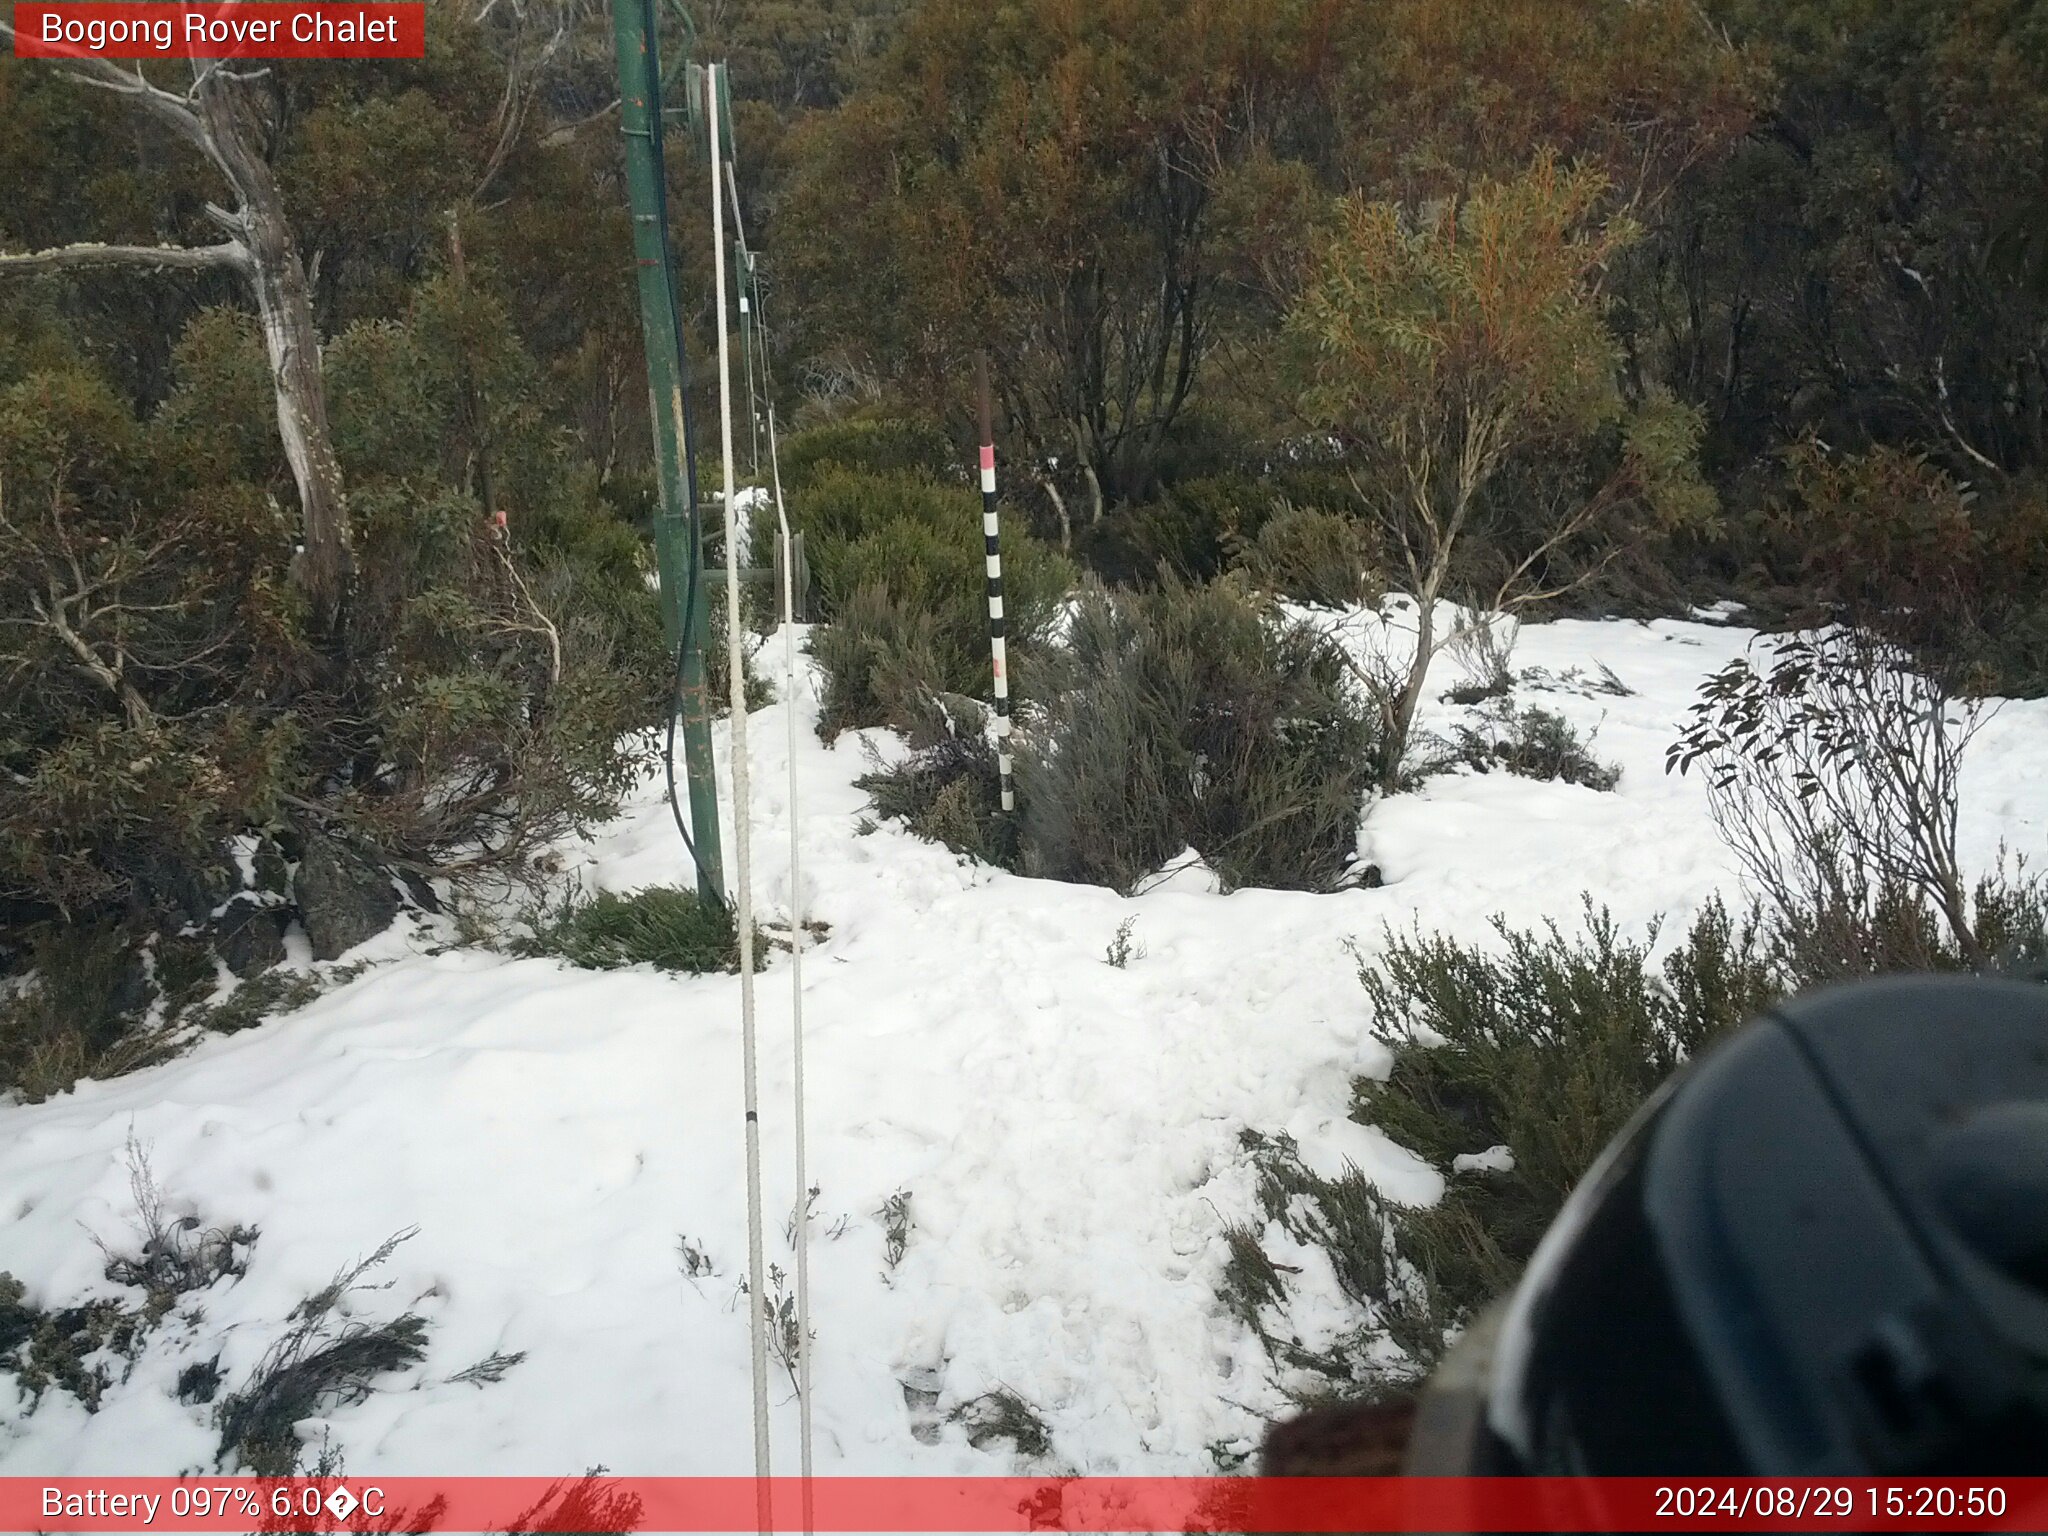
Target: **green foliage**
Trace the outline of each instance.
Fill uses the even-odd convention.
[[[293,535],[275,501],[285,495],[263,349],[249,323],[223,310],[201,313],[178,348],[176,385],[154,415],[137,421],[100,379],[79,369],[30,375],[0,394],[0,606],[10,618],[0,649],[0,761],[0,891],[35,908],[89,916],[131,902],[167,918],[186,870],[216,861],[228,836],[285,822],[287,799],[322,804],[374,849],[463,875],[520,863],[537,843],[609,815],[632,782],[665,690],[656,616],[638,543],[543,418],[535,373],[497,300],[464,282],[440,278],[419,286],[401,318],[350,327],[326,351],[338,449],[351,484],[357,577],[344,656],[318,655],[288,577]],[[510,510],[509,533],[492,528],[485,504]]]
[[[1171,578],[1158,592],[1112,596],[1098,587],[1085,591],[1078,603],[1067,648],[1058,656],[1045,711],[1018,763],[1025,868],[1031,872],[1127,890],[1187,847],[1194,847],[1230,888],[1251,885],[1313,890],[1333,887],[1353,854],[1363,797],[1376,764],[1373,727],[1346,687],[1344,666],[1327,641],[1307,628],[1280,623],[1266,604],[1231,582],[1193,588]]]
[[[0,646],[0,829],[0,892],[59,912],[106,910],[133,894],[147,894],[153,873],[197,855],[235,825],[266,820],[296,755],[301,734],[292,716],[262,708],[264,698],[300,668],[293,604],[284,593],[285,531],[256,486],[219,478],[231,454],[216,434],[180,430],[179,417],[198,406],[196,389],[181,389],[155,422],[137,423],[99,377],[75,368],[31,375],[0,393]],[[218,342],[222,328],[207,320],[200,339]]]
[[[939,483],[962,481],[964,465],[957,448],[938,425],[918,417],[855,418],[812,428],[785,437],[779,446],[785,496],[797,498],[833,469],[872,476],[914,475]]]
[[[557,957],[585,969],[613,969],[644,963],[666,970],[699,973],[738,970],[738,930],[731,910],[721,903],[705,901],[697,892],[668,887],[650,887],[627,896],[603,891],[587,900],[568,899],[536,923],[532,937],[519,946],[522,953]],[[757,969],[765,962],[765,945],[757,934],[753,950]]]
[[[881,589],[871,587],[858,591],[841,604],[838,618],[812,635],[809,650],[823,673],[818,731],[827,741],[844,729],[884,723],[905,731],[924,717],[924,694],[945,669],[939,658],[935,624],[929,614],[916,614]]]
[[[1466,474],[1475,484],[1484,480],[1501,454],[1534,437],[1582,438],[1619,417],[1622,405],[1615,381],[1619,353],[1589,279],[1634,237],[1631,226],[1596,218],[1607,187],[1595,172],[1561,170],[1545,156],[1519,177],[1488,183],[1417,222],[1396,204],[1355,199],[1339,205],[1333,230],[1319,246],[1314,278],[1290,319],[1307,417],[1370,452],[1382,443],[1404,464],[1431,444],[1465,444],[1476,462]]]
[[[2035,8],[2007,0],[1956,0],[1894,8],[1835,0],[1709,0],[1704,18],[1745,53],[1769,60],[1770,132],[1746,136],[1679,185],[1656,242],[1616,285],[1647,370],[1707,410],[1713,428],[1707,455],[1728,477],[1813,434],[1849,453],[1872,445],[1931,456],[1940,467],[1989,489],[2009,474],[2038,472],[2048,440],[2048,397],[2017,382],[2039,368],[2047,301],[2039,194],[2048,157],[2048,57]],[[1736,540],[1736,558],[1757,552],[1749,539]]]
[[[1185,580],[1208,581],[1223,572],[1232,543],[1252,535],[1272,511],[1276,492],[1247,477],[1224,475],[1183,481],[1156,499],[1122,509],[1076,533],[1076,556],[1104,580],[1125,586],[1155,583],[1161,571],[1171,571]]]
[[[26,1336],[11,1354],[0,1347],[0,1367],[13,1373],[32,1410],[52,1387],[70,1394],[89,1413],[97,1413],[106,1391],[114,1385],[113,1361],[132,1362],[143,1341],[144,1327],[140,1315],[109,1299],[96,1299],[77,1306],[42,1313],[23,1307],[17,1281],[10,1302],[7,1291],[11,1277],[0,1271],[0,1329],[8,1328],[8,1311],[16,1328],[26,1327]]]
[[[1560,714],[1535,707],[1516,709],[1511,707],[1489,713],[1483,725],[1455,724],[1449,762],[1461,763],[1483,774],[1499,767],[1514,775],[1537,780],[1554,780],[1599,791],[1611,791],[1622,777],[1620,767],[1600,762],[1590,751],[1590,745]]]
[[[1769,546],[1784,577],[1820,613],[1878,630],[1911,649],[1918,660],[1966,692],[2034,695],[2048,690],[2048,487],[2034,477],[1995,480],[1979,487],[1948,473],[1926,454],[1879,447],[1860,454],[1835,453],[1810,439],[1787,452],[1789,486],[1766,523]]]
[[[1286,1284],[1280,1269],[1263,1248],[1258,1230],[1247,1223],[1228,1223],[1222,1234],[1228,1252],[1218,1290],[1218,1298],[1243,1325],[1264,1337],[1265,1331],[1263,1312],[1268,1307],[1284,1306],[1287,1297]]]
[[[1019,865],[1017,817],[1001,812],[1000,776],[994,748],[979,731],[943,738],[890,767],[876,766],[856,783],[871,796],[872,809],[878,816],[902,821],[915,835],[986,863],[1014,869]]]
[[[1393,935],[1360,970],[1379,1028],[1396,1053],[1388,1078],[1355,1082],[1353,1117],[1378,1127],[1446,1172],[1447,1192],[1435,1207],[1391,1210],[1387,1240],[1415,1275],[1395,1297],[1426,1365],[1448,1332],[1513,1283],[1542,1233],[1591,1162],[1676,1067],[1777,999],[1785,985],[1759,918],[1734,919],[1717,901],[1702,911],[1682,944],[1657,967],[1649,961],[1656,933],[1633,943],[1588,899],[1583,934],[1568,935],[1554,919],[1534,933],[1495,925],[1503,947],[1481,948],[1443,938]],[[1505,1146],[1513,1166],[1456,1170],[1453,1160]],[[1387,1294],[1366,1284],[1368,1298]]]
[[[28,974],[0,993],[0,1094],[13,1093],[31,1104],[71,1089],[82,1078],[106,1079],[162,1060],[170,1051],[160,1032],[145,1025],[142,1018],[154,995],[132,934],[112,925],[50,925],[33,936],[27,950]]]
[[[1008,1440],[1018,1455],[1028,1458],[1042,1458],[1051,1452],[1050,1436],[1043,1419],[1033,1407],[1011,1388],[1001,1387],[958,1405],[950,1415],[951,1421],[964,1425],[970,1445],[980,1450],[997,1440]]]
[[[1455,1329],[1514,1284],[1538,1240],[1592,1162],[1671,1072],[1798,986],[1798,947],[1807,931],[1832,921],[1825,911],[1784,923],[1753,912],[1738,920],[1715,900],[1698,915],[1682,944],[1653,966],[1656,931],[1632,942],[1587,898],[1584,932],[1568,935],[1554,919],[1535,932],[1495,923],[1499,945],[1473,946],[1439,936],[1389,936],[1360,969],[1380,1033],[1394,1048],[1387,1078],[1355,1080],[1352,1118],[1378,1127],[1446,1173],[1446,1194],[1431,1208],[1399,1208],[1300,1173],[1267,1174],[1261,1188],[1312,1195],[1325,1230],[1302,1235],[1329,1248],[1347,1293],[1367,1307],[1371,1325],[1358,1343],[1390,1336],[1414,1365],[1427,1368]],[[1964,961],[1923,902],[1862,919],[1867,972],[1963,968]],[[1992,880],[1977,895],[1978,920],[2016,964],[2048,953],[2048,906],[2037,883]],[[1341,1382],[1357,1377],[1360,1355],[1341,1353],[1316,1367]],[[1509,1167],[1454,1164],[1505,1147]],[[1337,1219],[1348,1201],[1356,1220]]]
[[[222,1002],[193,1011],[187,1020],[212,1033],[237,1033],[275,1017],[294,1012],[315,1000],[324,989],[321,977],[274,968],[243,981]]]
[[[1366,603],[1378,597],[1377,560],[1372,540],[1355,517],[1303,507],[1284,506],[1240,549],[1236,564],[1254,584],[1299,602],[1328,607],[1348,607]]]
[[[985,558],[978,500],[972,493],[906,474],[875,475],[831,468],[792,509],[801,525],[828,626],[812,639],[813,653],[826,675],[819,729],[828,739],[842,729],[885,725],[912,734],[937,694],[985,695],[990,674]],[[1011,533],[1004,544],[1004,608],[1012,664],[1030,666],[1074,577],[1067,561],[1037,541]]]

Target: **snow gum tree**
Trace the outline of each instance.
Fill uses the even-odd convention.
[[[24,253],[0,253],[0,273],[119,267],[165,270],[227,270],[240,277],[257,309],[270,368],[279,436],[296,485],[301,515],[302,552],[293,571],[320,627],[332,630],[340,620],[350,573],[350,527],[341,471],[333,450],[307,275],[268,154],[275,100],[261,71],[247,72],[217,62],[195,63],[190,87],[175,92],[103,59],[82,56],[67,67],[78,84],[116,93],[164,133],[200,153],[232,195],[229,206],[208,202],[205,213],[224,238],[206,246],[77,242]],[[0,22],[0,33],[13,37],[12,25]]]
[[[1546,154],[1522,174],[1414,209],[1358,197],[1342,200],[1311,256],[1311,276],[1285,327],[1300,416],[1340,447],[1362,513],[1373,524],[1418,606],[1415,652],[1394,677],[1370,679],[1387,730],[1386,783],[1396,782],[1432,660],[1438,610],[1473,574],[1467,549],[1483,549],[1493,612],[1556,596],[1599,568],[1600,548],[1615,549],[1637,512],[1669,520],[1696,515],[1712,503],[1692,468],[1698,424],[1686,411],[1658,400],[1628,411],[1618,382],[1619,352],[1605,320],[1601,281],[1610,263],[1636,232],[1627,219],[1600,216],[1608,184],[1597,172],[1564,168]],[[1534,524],[1488,496],[1507,465],[1543,451],[1579,451],[1604,435],[1620,438],[1618,465],[1604,482],[1553,506]],[[1578,557],[1569,575],[1548,578],[1554,560],[1568,552]]]

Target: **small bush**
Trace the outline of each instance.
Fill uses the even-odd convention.
[[[1462,724],[1455,726],[1450,759],[1483,774],[1499,767],[1514,775],[1537,780],[1555,780],[1603,792],[1613,790],[1621,777],[1621,768],[1601,762],[1592,755],[1589,743],[1559,714],[1538,708],[1510,709],[1481,729]]]
[[[1230,1253],[1218,1297],[1251,1327],[1278,1361],[1314,1383],[1303,1391],[1298,1377],[1290,1394],[1304,1402],[1333,1395],[1378,1398],[1412,1384],[1440,1354],[1443,1340],[1428,1324],[1428,1311],[1416,1299],[1427,1294],[1426,1284],[1397,1255],[1393,1241],[1394,1210],[1353,1163],[1332,1179],[1315,1173],[1302,1159],[1297,1142],[1285,1134],[1269,1137],[1247,1129],[1239,1138],[1258,1175],[1257,1196],[1264,1215],[1300,1244],[1324,1250],[1339,1288],[1357,1311],[1358,1322],[1315,1349],[1287,1329],[1288,1276],[1300,1271],[1274,1263],[1248,1227],[1226,1230]],[[1386,1358],[1387,1342],[1402,1352],[1399,1361]]]
[[[1236,563],[1256,585],[1302,603],[1337,608],[1355,606],[1376,598],[1379,584],[1371,575],[1377,562],[1369,534],[1356,520],[1331,512],[1284,506],[1242,547]]]
[[[587,969],[614,969],[644,963],[666,970],[689,972],[738,971],[738,931],[732,910],[720,903],[705,901],[697,892],[669,887],[650,887],[626,896],[604,891],[585,901],[571,898],[537,924],[533,936],[518,947],[523,954],[552,956]],[[764,963],[766,946],[757,934],[754,950],[756,968]]]
[[[1176,482],[1156,500],[1111,511],[1100,523],[1076,531],[1076,556],[1105,581],[1120,585],[1153,585],[1164,570],[1192,583],[1215,579],[1258,537],[1266,523],[1290,506],[1342,506],[1352,495],[1342,476],[1307,468],[1294,468],[1257,477],[1235,473],[1195,476]]]
[[[706,638],[704,674],[711,701],[712,718],[727,718],[730,713],[730,664],[726,610],[722,604],[714,603]],[[763,643],[756,635],[743,634],[742,658],[745,680],[745,701],[750,714],[774,701],[774,686],[756,669],[755,659]]]
[[[1266,1309],[1284,1306],[1288,1296],[1282,1268],[1265,1252],[1258,1229],[1247,1223],[1226,1224],[1222,1235],[1228,1252],[1217,1294],[1228,1311],[1249,1329],[1263,1338],[1268,1337],[1264,1314]]]
[[[898,1187],[883,1203],[874,1214],[883,1223],[885,1279],[895,1271],[907,1250],[909,1237],[914,1225],[911,1205],[912,1191]]]
[[[1979,971],[2026,974],[2048,965],[2048,888],[2021,869],[1987,874],[1964,899],[1961,910],[1976,951],[1964,951],[1948,916],[1924,894],[1891,882],[1852,895],[1851,883],[1831,877],[1822,896],[1792,919],[1774,917],[1770,926],[1774,954],[1795,985],[1806,987],[1886,973]]]
[[[1026,871],[1127,890],[1191,845],[1229,887],[1328,889],[1338,883],[1353,854],[1362,802],[1377,760],[1373,727],[1348,689],[1343,661],[1324,637],[1278,620],[1269,607],[1231,580],[1193,588],[1172,577],[1156,592],[1113,596],[1097,587],[1081,598],[1067,647],[1052,670],[1053,694],[1017,763]]]
[[[2029,697],[2048,691],[2048,487],[2035,475],[1997,476],[1975,486],[1954,479],[1925,455],[1885,447],[1844,455],[1810,440],[1789,451],[1790,493],[1768,518],[1768,542],[1801,608],[1811,615],[1816,598],[1827,616],[1876,629],[1910,650],[1920,666],[1941,675],[1960,692]]]
[[[1440,937],[1396,937],[1360,972],[1381,1028],[1395,1048],[1393,1067],[1385,1081],[1361,1078],[1355,1083],[1353,1118],[1374,1125],[1446,1171],[1447,1191],[1437,1206],[1394,1214],[1394,1244],[1425,1280],[1431,1326],[1446,1332],[1511,1285],[1570,1190],[1639,1106],[1682,1062],[1783,995],[1784,984],[1759,917],[1736,920],[1717,901],[1700,914],[1683,945],[1654,970],[1648,961],[1655,934],[1638,943],[1622,938],[1610,916],[1587,903],[1585,933],[1570,937],[1553,921],[1538,933],[1496,925],[1505,952],[1480,949]],[[1505,1146],[1513,1166],[1506,1170],[1456,1169],[1457,1158]]]
[[[1464,680],[1446,691],[1444,697],[1451,703],[1468,706],[1509,695],[1516,680],[1512,663],[1513,651],[1520,632],[1520,622],[1511,616],[1481,610],[1455,631],[1445,644],[1445,652],[1459,664]]]
[[[387,1260],[410,1231],[389,1238],[372,1255],[340,1273],[327,1286],[294,1309],[291,1328],[261,1357],[244,1386],[222,1401],[215,1413],[220,1432],[216,1463],[222,1467],[237,1466],[259,1476],[284,1477],[300,1471],[302,1452],[296,1424],[326,1407],[362,1402],[379,1376],[418,1364],[425,1356],[426,1320],[411,1312],[375,1325],[345,1319],[344,1300],[364,1287],[362,1277]]]
[[[947,738],[891,767],[876,767],[857,781],[857,787],[869,792],[876,815],[901,821],[917,836],[945,845],[953,851],[1003,868],[1016,869],[1019,862],[1017,817],[1001,811],[1000,780],[996,751],[979,733]]]
[[[144,1316],[152,1323],[168,1313],[181,1295],[209,1288],[221,1278],[239,1278],[246,1273],[249,1252],[260,1233],[240,1224],[209,1228],[196,1216],[173,1218],[151,1167],[147,1148],[130,1133],[127,1148],[131,1195],[135,1203],[137,1243],[133,1252],[117,1253],[100,1244],[107,1261],[103,1273],[108,1280],[145,1292]]]
[[[918,612],[879,585],[858,589],[838,605],[838,618],[813,633],[809,648],[822,674],[818,733],[829,742],[842,730],[883,724],[909,735],[915,733],[928,712],[928,702],[944,678],[964,670],[964,658],[951,653],[942,660],[937,620],[928,612]]]
[[[0,998],[0,1094],[12,1091],[31,1104],[71,1089],[80,1079],[118,1076],[164,1059],[172,1049],[161,1032],[146,1025],[144,1015],[155,994],[133,935],[112,925],[52,925],[40,931],[29,944],[30,973]]]
[[[1555,921],[1534,932],[1495,925],[1502,945],[1483,948],[1440,937],[1389,935],[1381,954],[1361,963],[1360,976],[1394,1057],[1388,1077],[1355,1081],[1352,1118],[1374,1125],[1442,1170],[1447,1186],[1437,1205],[1413,1210],[1385,1200],[1356,1168],[1327,1179],[1307,1168],[1290,1140],[1246,1131],[1263,1211],[1298,1240],[1327,1252],[1339,1287],[1362,1319],[1355,1329],[1316,1351],[1260,1322],[1262,1309],[1284,1308],[1286,1277],[1237,1236],[1221,1293],[1227,1305],[1250,1317],[1277,1361],[1307,1373],[1335,1395],[1381,1397],[1425,1376],[1461,1325],[1514,1282],[1570,1191],[1642,1103],[1679,1065],[1777,1000],[1786,984],[1759,916],[1737,920],[1716,902],[1701,913],[1681,946],[1656,967],[1648,959],[1656,937],[1626,941],[1608,914],[1587,904],[1584,932],[1568,935]]]
[[[986,569],[979,503],[973,493],[907,475],[879,476],[832,470],[792,509],[802,525],[827,627],[813,638],[812,651],[826,677],[820,733],[872,726],[911,729],[931,694],[987,695],[991,685]],[[1072,567],[1058,554],[1024,534],[1007,529],[1003,537],[1005,625],[1013,668],[1031,663],[1072,583]]]
[[[979,1450],[997,1439],[1008,1440],[1019,1455],[1029,1458],[1041,1458],[1051,1453],[1050,1435],[1043,1420],[1034,1408],[1012,1389],[1001,1387],[957,1406],[949,1417],[965,1427],[969,1443]]]
[[[240,1279],[258,1232],[242,1225],[207,1229],[199,1217],[172,1218],[151,1171],[145,1149],[131,1136],[127,1147],[131,1191],[136,1204],[136,1251],[116,1253],[98,1239],[106,1279],[144,1294],[139,1308],[118,1297],[92,1297],[72,1306],[45,1311],[28,1302],[24,1285],[0,1271],[0,1373],[12,1374],[32,1413],[52,1387],[70,1394],[89,1412],[98,1412],[106,1392],[116,1385],[115,1364],[125,1380],[156,1329],[185,1295],[204,1290],[223,1278]],[[180,1376],[179,1396],[205,1389],[196,1367]]]
[[[265,1020],[296,1011],[315,1000],[323,990],[321,977],[275,968],[244,981],[222,1002],[194,1010],[188,1019],[209,1032],[231,1034],[253,1027]]]

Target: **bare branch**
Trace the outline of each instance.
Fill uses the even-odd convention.
[[[86,241],[29,253],[0,253],[0,272],[28,272],[121,266],[154,269],[208,270],[224,268],[246,273],[251,267],[248,250],[237,240],[206,247],[120,245]]]

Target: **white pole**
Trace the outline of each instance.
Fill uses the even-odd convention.
[[[745,667],[738,559],[739,533],[735,491],[729,334],[727,311],[720,119],[723,72],[721,65],[706,64],[706,97],[713,184],[714,257],[726,548],[732,792],[737,876],[736,911],[740,965],[751,1352],[758,1524],[761,1532],[772,1530],[769,1489],[770,1457],[761,1177],[753,965],[753,917],[750,858],[750,809],[746,728]]]
[[[773,485],[782,547],[782,620],[784,635],[784,697],[788,728],[792,979],[792,1010],[796,1180],[798,1203],[796,1221],[796,1310],[800,1344],[799,1363],[800,1460],[804,1536],[812,1532],[813,1377],[809,1290],[809,1183],[807,1174],[802,959],[806,935],[800,868],[800,831],[797,762],[799,738],[796,703],[796,657],[794,633],[794,546],[779,476],[779,453],[774,402],[770,398],[766,410]],[[756,335],[765,347],[765,330],[757,325]]]

